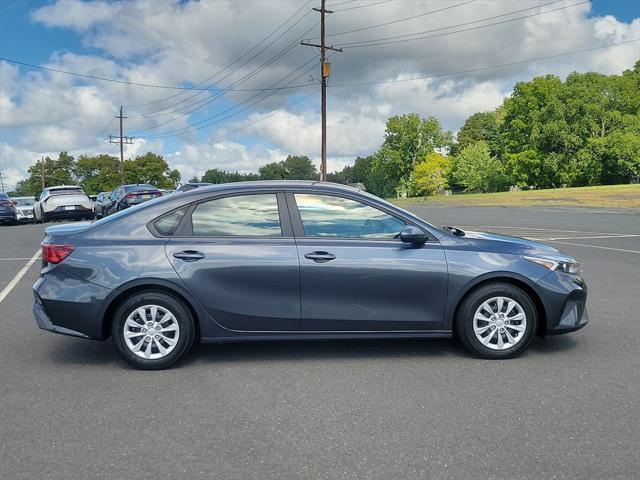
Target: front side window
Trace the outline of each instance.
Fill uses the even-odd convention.
[[[392,239],[397,236],[405,225],[404,221],[377,209],[353,200],[334,196],[310,194],[294,194],[306,236],[317,237],[370,238]]]
[[[193,236],[281,236],[281,229],[276,194],[257,194],[221,198],[198,204],[192,214]]]

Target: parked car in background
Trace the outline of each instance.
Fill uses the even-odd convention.
[[[13,202],[6,193],[0,191],[0,224],[13,224],[17,223],[17,211],[15,206]]]
[[[128,363],[142,369],[166,368],[186,354],[195,340],[213,342],[304,339],[331,340],[363,338],[436,338],[457,336],[472,353],[483,358],[506,359],[522,353],[534,337],[571,332],[587,324],[587,289],[574,259],[545,244],[518,238],[437,226],[372,195],[345,186],[319,182],[277,181],[216,185],[158,199],[89,224],[54,226],[45,229],[42,277],[34,284],[35,302],[32,310],[41,329],[86,338],[105,339],[111,336],[115,348]]]
[[[104,205],[108,198],[111,192],[100,192],[96,197],[94,204],[94,213],[97,218],[101,218],[106,215],[104,208]]]
[[[184,192],[192,190],[199,187],[213,185],[210,183],[198,182],[200,183],[187,183],[180,186],[176,191],[177,192]]]
[[[80,186],[63,185],[62,186],[46,187],[36,200],[33,207],[34,217],[36,222],[45,223],[54,219],[84,219],[89,220],[94,218],[93,205],[90,199]]]
[[[104,216],[110,215],[117,212],[145,202],[154,198],[163,196],[162,192],[157,188],[149,184],[131,184],[117,187],[103,203]]]
[[[16,207],[17,215],[17,221],[20,223],[24,223],[33,222],[34,218],[33,207],[35,203],[35,198],[28,196],[29,197],[22,196],[24,197],[12,197],[11,199]]]

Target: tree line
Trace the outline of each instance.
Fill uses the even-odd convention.
[[[92,156],[86,155],[80,155],[77,159],[63,151],[55,158],[46,157],[32,165],[28,169],[28,177],[18,182],[15,189],[14,195],[23,196],[31,196],[39,194],[42,190],[43,178],[45,187],[60,185],[81,185],[87,194],[95,194],[105,191],[111,191],[120,184],[120,158],[104,154]],[[149,183],[160,188],[175,189],[179,184],[181,176],[177,170],[170,168],[162,156],[149,152],[124,161],[124,176],[126,184]]]
[[[329,181],[347,184],[363,183],[368,191],[383,197],[434,195],[446,190],[481,192],[505,190],[512,187],[539,188],[624,183],[638,180],[640,176],[640,60],[633,68],[618,75],[605,75],[592,72],[570,74],[563,82],[558,76],[548,75],[517,83],[512,92],[495,111],[474,113],[466,120],[457,135],[443,129],[438,119],[432,116],[424,118],[415,112],[388,118],[382,145],[372,155],[356,158],[355,163],[328,175]],[[109,190],[119,183],[119,160],[115,157],[105,155],[72,157],[63,151],[57,159],[45,158],[44,165],[46,185],[65,183],[81,184],[89,194]],[[194,182],[220,183],[253,180],[293,179],[316,180],[319,173],[309,157],[289,155],[286,159],[261,166],[256,174],[212,169],[188,180]],[[163,157],[150,152],[125,162],[126,183],[152,183],[161,188],[175,188],[180,180],[180,173],[170,169]],[[18,183],[17,194],[33,194],[40,190],[42,165],[38,163],[29,167],[29,178]]]

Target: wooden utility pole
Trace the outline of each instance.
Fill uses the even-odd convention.
[[[342,49],[331,46],[326,46],[325,37],[325,14],[334,12],[325,8],[326,0],[321,0],[321,7],[312,9],[321,13],[320,22],[321,38],[320,45],[302,41],[302,45],[319,48],[321,56],[321,108],[322,124],[321,128],[322,136],[322,146],[320,180],[326,182],[327,174],[327,167],[326,163],[327,147],[326,122],[326,95],[327,79],[330,74],[330,65],[326,60],[326,50],[330,50],[342,53]]]
[[[119,115],[114,118],[119,118],[119,137],[112,136],[110,135],[109,139],[109,143],[120,143],[120,173],[121,185],[124,185],[124,144],[133,144],[133,137],[124,137],[123,132],[123,119],[128,117],[123,116],[123,108],[121,105]]]
[[[3,169],[0,169],[0,187],[2,192],[4,192],[5,191],[4,184],[3,176],[2,175]]]

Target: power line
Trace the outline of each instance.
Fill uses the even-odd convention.
[[[232,62],[195,85],[197,87],[209,81],[232,66],[257,48],[285,25],[300,12],[310,4],[312,0],[308,0],[303,6],[298,9],[292,14],[274,30],[243,54]],[[132,108],[151,105],[163,102],[184,94],[180,92],[167,97],[141,104],[129,105],[127,106]],[[304,16],[294,24],[295,26]]]
[[[10,59],[4,57],[0,57],[0,61],[4,61],[8,63],[25,66],[29,67],[78,77],[91,79],[134,86],[153,88],[175,90],[200,91],[225,92],[253,92],[269,90],[278,90],[299,88],[299,86],[279,87],[270,89],[260,88],[246,89],[226,88],[212,88],[208,87],[204,88],[174,86],[133,82],[79,73],[37,65]]]
[[[261,54],[280,39],[297,25],[307,16],[309,12],[307,12],[258,52],[249,58],[218,80],[220,82],[226,79],[241,69],[241,68]],[[155,112],[148,113],[140,116],[147,117],[165,111],[172,107],[186,102],[195,97],[200,95],[203,92],[197,92],[187,98],[175,103]],[[234,88],[249,79],[263,69],[267,65],[263,64],[255,69],[251,73],[240,79],[233,82],[229,88]],[[199,102],[205,100],[199,100],[186,107],[189,108]],[[302,9],[298,9],[287,21],[298,13]],[[301,34],[305,35],[310,29]],[[211,75],[207,80],[214,78]],[[307,5],[312,1],[310,0],[305,5]],[[274,34],[280,27],[273,32]],[[225,92],[219,96],[223,96]],[[296,44],[294,43],[290,44],[291,45]],[[285,47],[286,50],[289,47]]]
[[[572,4],[544,11],[491,23],[448,32],[441,33],[400,40],[382,41],[375,41],[375,40],[356,42],[347,43],[340,45],[344,48],[358,48],[385,45],[390,44],[403,43],[431,38],[451,35],[463,32],[471,31],[508,23],[536,16],[557,11],[566,9],[586,3],[590,3],[591,0],[582,0],[582,1]],[[449,28],[454,28],[457,26],[450,26]]]
[[[337,84],[330,85],[331,88],[335,88],[376,85],[407,82],[432,79],[436,78],[476,72],[481,71],[501,68],[554,58],[583,53],[596,50],[640,41],[640,38],[613,43],[562,53],[506,63],[451,72],[435,74],[407,79],[396,79],[383,81],[361,82]]]
[[[386,3],[388,3],[395,0],[379,0],[379,1],[367,4],[343,8],[334,10],[336,12],[340,12],[357,9],[362,8],[370,7],[381,4]]]
[[[221,122],[227,119],[231,118],[265,100],[277,92],[269,92],[266,96],[249,104],[233,113],[212,122],[210,120],[218,117],[223,114],[236,109],[251,99],[248,99],[241,103],[216,114],[217,115],[212,116],[180,129],[172,131],[149,136],[142,136],[147,139],[163,138],[177,136],[190,131],[196,131]],[[310,66],[312,67],[304,71],[289,82],[292,82],[305,75],[311,71],[316,66]],[[309,63],[309,61],[306,62],[288,75],[289,76],[293,73]],[[311,86],[314,84],[309,84],[306,86]],[[283,79],[277,81],[279,82]]]
[[[453,5],[450,5],[442,8],[403,18],[379,24],[372,25],[341,32],[328,34],[325,36],[330,37],[334,37],[348,34],[390,25],[430,15],[444,11],[452,9],[471,3],[475,2],[477,0],[469,0],[464,2]],[[555,0],[560,1],[562,0]]]

